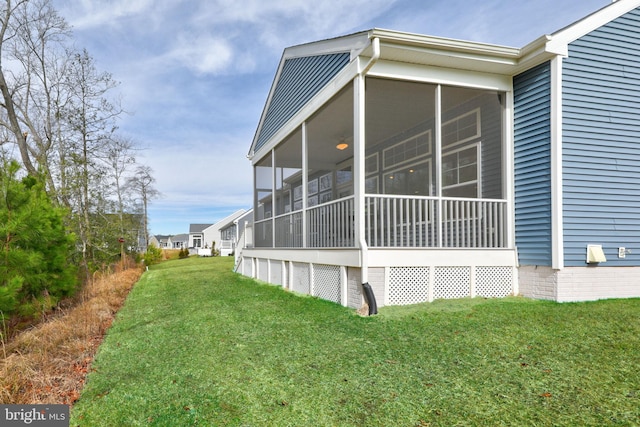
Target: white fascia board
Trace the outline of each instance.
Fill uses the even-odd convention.
[[[281,260],[295,262],[346,266],[351,267],[360,267],[360,253],[358,249],[351,248],[337,249],[307,248],[301,248],[289,249],[283,248],[279,249],[265,248],[247,248],[243,250],[243,256],[255,258],[259,258],[275,260]]]
[[[515,249],[472,249],[450,248],[368,248],[369,267],[393,267],[418,266],[516,266],[516,254]]]
[[[251,156],[252,166],[258,162],[266,155],[281,141],[294,131],[305,121],[351,81],[357,76],[358,66],[358,61],[352,61],[342,70],[321,90],[282,127],[257,151]]]
[[[578,39],[636,8],[640,7],[640,0],[618,0],[610,4],[580,20],[552,34],[546,46],[547,52],[557,52],[564,56],[568,56],[568,44]]]
[[[467,87],[480,89],[504,91],[512,91],[512,79],[511,75],[506,75],[440,67],[398,62],[388,61],[381,59],[375,64],[366,75],[374,77],[391,78],[436,84],[451,85],[463,85]]]
[[[344,36],[294,46],[286,48],[283,55],[283,60],[300,57],[314,56],[346,52],[354,53],[360,51],[370,44],[368,32],[366,31]]]
[[[268,96],[263,108],[257,128],[255,132],[251,146],[247,156],[251,161],[255,155],[254,147],[262,130],[268,109],[274,95],[276,86],[282,72],[283,66],[284,68],[285,58],[284,54],[283,54],[279,63],[278,68],[275,75],[270,88]]]
[[[434,49],[451,52],[475,53],[485,56],[490,56],[507,58],[511,58],[518,55],[519,49],[512,47],[455,39],[410,33],[375,28],[370,33],[370,38],[378,37],[382,43],[400,44],[404,46],[412,45],[417,47]]]

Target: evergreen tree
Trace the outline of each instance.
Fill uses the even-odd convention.
[[[29,314],[29,307],[34,307],[34,301],[40,301],[39,306],[43,304],[53,305],[61,298],[72,294],[77,286],[76,268],[71,260],[74,250],[74,238],[65,231],[62,209],[54,207],[45,192],[43,184],[31,175],[19,180],[18,175],[20,168],[16,161],[3,163],[0,173],[0,308],[5,313],[19,310],[25,314]]]

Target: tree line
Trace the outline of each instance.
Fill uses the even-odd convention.
[[[117,260],[120,254],[120,239],[124,239],[128,251],[136,252],[148,244],[147,203],[157,195],[152,170],[136,160],[136,143],[118,132],[118,120],[124,112],[115,91],[118,85],[110,73],[98,69],[95,60],[86,49],[77,49],[71,28],[48,0],[5,0],[0,9],[0,199],[0,238],[3,253],[0,257],[0,312],[11,313],[25,307],[53,305],[61,298],[71,294],[96,270]]]

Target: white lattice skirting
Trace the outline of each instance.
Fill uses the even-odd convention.
[[[403,305],[420,303],[437,299],[449,299],[480,296],[481,297],[504,297],[513,293],[514,285],[514,267],[472,267],[463,266],[459,267],[388,267],[388,278],[386,300],[386,305]]]
[[[378,306],[416,304],[441,299],[450,299],[472,297],[500,298],[513,294],[517,286],[517,277],[515,267],[509,266],[408,266],[404,267],[377,267],[369,270],[369,281],[375,292]],[[329,265],[255,258],[244,258],[241,273],[303,294],[311,295],[359,309],[362,299],[360,285],[348,288],[347,269],[338,265]],[[352,273],[360,277],[360,272],[352,269]]]
[[[342,285],[341,280],[340,267],[331,265],[313,265],[313,271],[314,275],[313,284],[314,296],[341,304],[341,289]]]

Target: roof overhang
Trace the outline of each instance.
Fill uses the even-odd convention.
[[[291,58],[340,52],[350,52],[352,65],[361,62],[366,62],[377,53],[380,61],[407,63],[452,70],[458,70],[512,77],[540,64],[558,57],[568,57],[569,44],[592,31],[640,6],[640,0],[617,0],[588,16],[550,35],[542,36],[523,47],[519,48],[424,35],[377,28],[341,37],[295,46],[285,49],[269,95],[248,158],[261,157],[261,152],[268,150],[274,142],[296,126],[315,108],[330,97],[326,89],[322,91],[299,112],[282,131],[273,136],[271,141],[256,152],[252,151],[261,128],[268,107],[285,61]],[[354,77],[361,69],[357,65],[347,67],[335,77],[332,91],[337,92],[345,82]],[[379,53],[374,51],[374,42],[377,38],[380,48]]]

